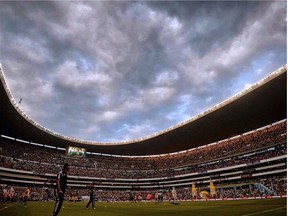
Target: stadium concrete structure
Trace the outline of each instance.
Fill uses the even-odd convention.
[[[268,125],[286,118],[287,105],[286,101],[287,83],[287,67],[285,66],[275,73],[253,86],[249,89],[235,96],[189,120],[173,127],[150,136],[125,142],[113,143],[105,143],[89,142],[62,136],[49,130],[36,123],[20,110],[17,103],[13,98],[6,84],[3,71],[0,71],[1,77],[0,96],[1,100],[0,113],[0,134],[18,139],[41,144],[55,146],[65,148],[69,146],[85,147],[88,151],[116,155],[129,155],[133,156],[148,155],[154,155],[166,153],[172,153],[197,147],[235,136]]]
[[[228,155],[222,158],[207,158],[202,162],[171,167],[162,170],[164,174],[153,177],[124,177],[115,169],[116,176],[106,177],[78,175],[70,175],[69,185],[74,188],[86,188],[95,184],[98,189],[123,190],[152,190],[166,189],[174,187],[190,187],[192,182],[197,182],[198,185],[209,185],[210,180],[221,181],[231,185],[238,181],[250,179],[257,181],[261,178],[275,176],[285,177],[287,173],[286,166],[286,148],[287,144],[286,137],[287,99],[287,67],[284,66],[269,76],[242,92],[193,118],[166,130],[147,137],[126,142],[112,143],[95,143],[62,136],[47,129],[35,122],[21,111],[6,84],[3,71],[0,71],[1,78],[0,93],[1,104],[0,109],[0,129],[2,149],[15,144],[15,148],[22,146],[37,148],[44,153],[46,150],[52,153],[55,151],[55,157],[64,151],[67,146],[86,147],[90,162],[98,157],[117,158],[122,158],[117,161],[124,161],[129,158],[139,158],[153,155],[161,161],[161,155],[182,155],[194,148],[198,149],[204,146],[222,142],[222,140],[232,140],[250,133],[255,133],[259,132],[264,134],[264,144],[254,149]],[[53,161],[41,163],[41,159],[29,160],[14,158],[15,156],[4,155],[0,154],[1,161],[14,159],[20,163],[24,162],[29,169],[31,163],[31,170],[21,170],[16,168],[0,166],[0,179],[2,184],[30,185],[40,187],[52,187],[55,183],[55,173],[39,171],[32,168],[39,164],[43,167],[54,166]],[[276,129],[269,134],[274,134],[279,124],[279,131],[280,142],[272,142],[270,138],[265,136],[274,125]],[[73,165],[76,169],[85,167],[84,160],[76,158],[78,165]],[[237,158],[238,162],[229,164],[231,160]]]

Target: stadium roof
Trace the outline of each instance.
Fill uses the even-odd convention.
[[[63,136],[55,133],[43,127],[35,122],[20,110],[7,87],[2,70],[0,72],[1,77],[0,94],[0,99],[1,103],[0,110],[0,134],[29,142],[65,148],[68,146],[75,146],[87,148],[88,151],[107,154],[118,155],[133,155],[137,156],[170,153],[190,149],[232,137],[276,122],[287,118],[287,67],[285,66],[279,70],[247,90],[239,94],[187,121],[145,138],[119,143],[95,143],[87,142],[73,138]]]

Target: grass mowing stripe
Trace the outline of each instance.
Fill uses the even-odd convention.
[[[282,206],[284,207],[281,207],[273,209],[263,211],[259,212],[252,213],[243,215],[241,216],[248,216],[260,214],[268,212],[270,212],[278,210],[285,208],[286,208],[286,206]]]
[[[64,202],[59,216],[136,216],[145,216],[149,215],[166,216],[173,216],[177,215],[182,216],[189,216],[193,215],[202,216],[247,216],[282,216],[286,215],[286,204],[287,198],[277,198],[273,199],[243,200],[227,201],[195,202],[187,201],[179,202],[179,205],[173,205],[168,202],[161,203],[159,206],[151,202],[128,203],[97,202],[95,211],[91,208],[87,209],[85,207],[88,202],[78,202],[74,203],[70,202]],[[15,205],[4,210],[0,211],[0,216],[51,216],[55,203],[54,201],[44,202],[31,202],[33,201],[27,203],[27,207],[25,208],[19,205]],[[4,208],[7,205],[0,205],[0,209]]]

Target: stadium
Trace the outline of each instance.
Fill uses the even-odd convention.
[[[238,1],[217,2],[181,1],[110,1],[64,1],[26,2],[0,2],[0,216],[36,216],[61,215],[66,216],[97,215],[101,216],[172,215],[278,216],[287,215],[287,16],[286,2]]]
[[[6,85],[3,71],[1,70],[1,182],[2,188],[14,187],[15,192],[11,200],[16,199],[26,186],[31,187],[32,195],[29,199],[36,201],[52,200],[53,188],[55,184],[55,175],[66,161],[70,164],[70,169],[68,185],[70,189],[65,200],[73,202],[84,200],[91,187],[95,188],[98,202],[140,202],[154,201],[154,193],[162,193],[164,201],[170,201],[169,193],[173,187],[177,190],[177,202],[204,200],[242,200],[286,197],[287,193],[286,186],[286,103],[287,67],[284,66],[269,76],[242,92],[188,121],[160,133],[134,143],[111,146],[105,146],[91,145],[55,134],[39,125],[27,116],[23,115]],[[286,207],[273,209],[286,211]],[[5,214],[5,210],[1,210],[0,214]],[[76,150],[81,152],[73,154]]]

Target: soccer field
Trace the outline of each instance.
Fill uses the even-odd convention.
[[[241,200],[230,201],[226,201],[188,202],[179,202],[179,205],[173,205],[169,202],[165,202],[158,205],[152,202],[122,203],[118,203],[96,202],[96,208],[94,211],[90,206],[89,210],[85,208],[86,202],[73,203],[69,202],[64,202],[63,207],[58,216],[88,216],[92,215],[103,216],[145,216],[154,215],[167,216],[171,215],[184,216],[192,215],[201,216],[213,216],[217,215],[226,216],[251,216],[255,215],[260,216],[285,216],[287,211],[286,198],[278,198],[276,199]],[[53,210],[54,202],[28,202],[27,207],[20,206],[17,204],[7,205],[1,204],[0,215],[3,216],[50,216]]]

